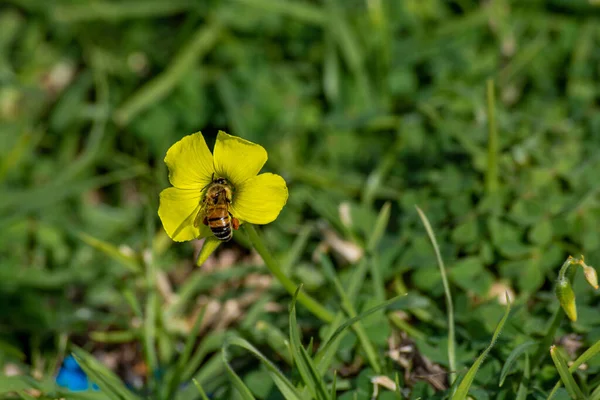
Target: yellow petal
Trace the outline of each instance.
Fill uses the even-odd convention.
[[[197,259],[196,264],[197,266],[201,266],[216,249],[221,243],[221,241],[213,237],[208,237],[204,242]]]
[[[199,191],[211,182],[211,179],[214,172],[213,161],[213,157],[208,148],[201,132],[186,136],[171,146],[168,151],[164,160],[169,170],[169,179],[172,185],[181,189],[194,189]]]
[[[188,190],[171,187],[164,190],[160,193],[160,203],[158,213],[167,234],[175,241],[186,241],[207,236],[211,234],[210,230],[202,224],[195,228],[194,221],[200,209],[201,192],[198,190]]]
[[[214,150],[214,166],[216,175],[228,179],[233,186],[236,187],[242,184],[247,180],[257,175],[267,160],[267,153],[265,149],[259,145],[235,136],[230,135],[222,131],[219,131]]]
[[[240,220],[255,224],[266,224],[275,220],[288,199],[288,192],[285,180],[279,175],[268,173],[264,173],[248,180],[241,185],[236,186],[231,209],[232,214]]]

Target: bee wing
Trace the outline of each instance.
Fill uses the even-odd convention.
[[[200,227],[200,224],[203,223],[203,220],[206,214],[205,209],[205,205],[202,205],[199,209],[199,210],[195,218],[194,219],[193,225],[197,228]]]

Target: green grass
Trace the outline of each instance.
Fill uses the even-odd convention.
[[[396,391],[379,386],[377,399],[600,399],[600,324],[598,295],[573,268],[568,276],[577,300],[577,322],[566,319],[553,290],[560,268],[569,255],[583,255],[592,266],[600,260],[598,181],[600,62],[600,7],[585,0],[516,1],[316,0],[98,1],[9,0],[0,7],[0,398],[135,399],[372,399],[375,377],[387,377]],[[157,215],[159,192],[168,185],[164,156],[171,143],[202,129],[211,149],[219,128],[263,145],[270,155],[265,170],[283,175],[290,189],[289,201],[274,224],[241,230],[202,267],[195,267],[198,243],[174,243],[165,235]],[[78,394],[57,387],[53,380],[64,357],[72,352],[102,391]]]

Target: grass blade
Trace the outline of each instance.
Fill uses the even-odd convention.
[[[209,400],[209,399],[206,394],[199,382],[195,379],[192,380],[195,386],[198,390],[202,399],[203,400]]]
[[[530,371],[530,366],[529,355],[525,352],[525,363],[523,375],[523,379],[520,381],[518,390],[516,400],[526,400],[527,394],[527,389],[529,385]]]
[[[462,400],[466,399],[471,385],[479,368],[487,355],[493,347],[509,315],[511,307],[508,295],[506,295],[507,301],[507,305],[505,313],[495,330],[490,344],[478,358],[465,375],[451,399],[454,400]]]
[[[229,358],[224,346],[223,348],[222,355],[225,366],[231,382],[236,390],[240,398],[244,400],[255,400],[254,396],[248,387],[244,383],[240,377],[234,372],[230,365],[228,361]]]
[[[73,354],[80,366],[89,377],[91,382],[97,384],[101,391],[112,399],[127,400],[139,400],[139,398],[129,391],[120,379],[111,371],[99,362],[92,356],[80,348],[75,347],[73,350]]]
[[[570,372],[566,362],[563,357],[554,345],[550,347],[550,353],[551,357],[564,384],[567,391],[573,400],[577,400],[586,398],[577,384],[575,380]]]
[[[289,323],[290,335],[290,339],[292,354],[297,368],[305,384],[311,393],[312,397],[319,400],[327,400],[327,391],[323,380],[310,356],[306,350],[302,345],[296,315],[296,303],[298,294],[303,286],[299,286],[294,295],[290,307]]]
[[[161,17],[183,12],[187,9],[194,7],[194,3],[188,0],[180,1],[166,2],[159,0],[150,0],[145,2],[142,8],[137,1],[129,2],[112,2],[95,0],[84,4],[59,4],[52,12],[53,18],[60,22],[77,22],[95,20],[117,21],[130,18],[138,18]]]
[[[275,384],[279,389],[286,400],[303,400],[303,398],[292,383],[279,371],[275,365],[246,340],[235,336],[229,336],[226,340],[222,348],[222,357],[228,374],[233,383],[243,396],[250,394],[251,397],[243,397],[253,399],[252,395],[236,373],[234,372],[229,363],[230,354],[229,353],[231,345],[243,348],[253,354],[266,368]]]
[[[124,254],[119,248],[111,243],[102,240],[83,232],[78,232],[77,236],[85,243],[90,246],[103,253],[127,268],[132,272],[137,273],[141,272],[142,269],[138,260],[133,256]]]
[[[573,363],[569,368],[569,372],[572,373],[576,371],[581,365],[593,357],[600,353],[600,340],[599,340],[576,359]],[[548,399],[552,399],[556,392],[561,386],[561,381],[559,380],[553,389],[548,398]]]
[[[435,252],[442,279],[445,295],[448,318],[448,357],[450,373],[449,374],[449,381],[451,385],[456,378],[456,359],[455,352],[456,344],[455,337],[454,314],[453,303],[445,266],[432,228],[427,217],[420,208],[416,206],[417,211],[426,230]]]
[[[327,351],[328,347],[333,344],[341,333],[358,321],[380,310],[387,309],[391,309],[398,310],[402,309],[423,307],[427,304],[419,297],[405,295],[401,295],[388,300],[354,317],[349,319],[338,328],[336,330],[331,336],[328,341],[325,342],[319,350],[317,356]]]
[[[333,378],[331,386],[331,390],[330,399],[332,400],[336,400],[337,396],[337,371],[334,371],[333,376]]]
[[[357,313],[346,291],[335,274],[330,260],[323,254],[321,256],[321,263],[324,272],[327,277],[334,285],[338,294],[342,301],[342,306],[346,312],[351,318],[356,317]],[[381,366],[375,349],[362,324],[359,323],[353,326],[353,327],[358,337],[362,347],[365,352],[370,365],[378,375],[381,371]]]
[[[142,87],[128,99],[115,111],[114,118],[119,125],[125,125],[143,110],[159,101],[170,93],[194,64],[202,57],[211,50],[220,37],[222,30],[221,26],[217,23],[202,25],[202,26],[182,48],[178,54],[174,56],[173,60],[163,73],[157,76]]]
[[[498,185],[498,139],[495,114],[495,98],[494,81],[491,79],[487,79],[487,96],[488,118],[488,127],[489,131],[488,138],[488,162],[485,179],[486,189],[488,195],[497,191]]]
[[[239,3],[262,9],[267,12],[278,13],[305,23],[311,23],[317,25],[323,25],[327,24],[327,19],[322,10],[318,7],[304,2],[296,1],[291,1],[281,2],[265,0],[235,0]]]
[[[533,341],[528,341],[523,343],[518,346],[511,352],[507,358],[501,371],[499,382],[500,388],[504,382],[506,377],[510,371],[510,369],[514,363],[520,355],[526,352],[526,350],[537,344]]]
[[[194,344],[199,335],[200,328],[206,312],[206,307],[203,307],[196,319],[192,328],[188,335],[184,349],[179,358],[171,376],[166,381],[168,382],[167,386],[167,394],[166,398],[172,398],[177,386],[183,382],[183,372],[192,354]],[[200,384],[196,381],[194,381],[195,386]]]

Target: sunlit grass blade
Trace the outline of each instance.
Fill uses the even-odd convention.
[[[244,397],[249,399],[253,399],[252,395],[239,376],[233,370],[229,364],[230,352],[230,347],[235,346],[240,347],[248,351],[262,363],[266,368],[274,382],[286,400],[303,400],[303,396],[298,391],[292,383],[279,371],[275,365],[246,340],[235,336],[229,336],[226,340],[222,348],[222,357],[228,374],[232,382]],[[248,393],[251,397],[245,397]]]
[[[136,330],[119,330],[117,331],[94,331],[90,332],[90,338],[95,341],[103,343],[125,343],[134,341],[139,339],[139,332]]]
[[[520,355],[524,353],[531,347],[536,345],[537,343],[533,341],[528,341],[523,343],[518,346],[510,353],[505,362],[502,369],[500,375],[499,384],[500,388],[503,384],[512,366],[516,361]]]
[[[448,345],[449,377],[450,383],[453,383],[455,379],[456,363],[455,347],[456,348],[454,316],[454,309],[452,297],[444,263],[432,228],[428,219],[421,209],[416,205],[416,209],[428,235],[434,249],[441,275],[444,289],[448,319]]]
[[[486,357],[493,347],[510,313],[511,304],[507,293],[506,297],[507,301],[507,305],[505,313],[495,330],[490,344],[476,360],[461,381],[456,391],[451,399],[454,400],[462,400],[466,399],[470,388],[476,374]]]
[[[330,400],[336,400],[337,398],[337,371],[334,371],[333,376],[332,384],[331,385]]]
[[[569,372],[572,373],[576,371],[580,366],[593,357],[600,353],[600,340],[595,343],[576,359],[569,368]],[[548,399],[552,399],[556,392],[560,387],[562,381],[558,381],[554,387],[548,398]]]
[[[390,221],[390,217],[392,206],[389,201],[382,206],[372,231],[367,244],[367,251],[370,253],[374,252],[377,248]]]
[[[566,362],[561,354],[554,345],[550,347],[550,354],[559,374],[564,385],[571,398],[575,400],[585,399],[586,398],[581,390],[577,384],[574,378],[570,372]]]
[[[182,78],[205,54],[209,52],[218,40],[222,31],[221,25],[217,23],[202,24],[200,28],[194,33],[188,41],[173,58],[169,66],[159,75],[149,81],[129,98],[115,111],[114,118],[117,123],[121,125],[126,125],[137,115],[148,107],[158,102],[173,90],[176,85],[180,82]]]
[[[100,251],[127,268],[131,271],[137,273],[141,271],[140,262],[134,256],[125,254],[121,251],[113,244],[94,237],[93,236],[83,232],[79,232],[78,236],[83,242]]]
[[[79,364],[93,383],[97,384],[100,389],[103,393],[111,398],[123,400],[139,400],[139,398],[131,392],[127,388],[119,378],[111,371],[86,352],[79,348],[75,347],[73,353]]]
[[[391,202],[386,202],[381,209],[378,216],[368,242],[367,245],[367,256],[370,268],[371,275],[373,283],[373,287],[376,298],[380,302],[385,300],[385,283],[380,270],[379,262],[379,258],[375,251],[381,240],[384,234],[389,222],[391,211]]]
[[[494,81],[488,78],[487,85],[488,131],[488,162],[485,179],[486,189],[488,196],[496,192],[498,187],[498,139],[495,114],[495,98]]]
[[[131,18],[138,18],[159,17],[166,16],[182,12],[189,8],[193,7],[193,2],[188,0],[167,2],[159,0],[150,0],[145,2],[142,8],[137,1],[112,2],[95,0],[84,4],[60,4],[52,8],[52,15],[57,21],[64,22],[74,22],[94,20],[99,20],[116,21]]]
[[[199,382],[195,379],[192,380],[192,381],[195,386],[198,390],[202,399],[203,400],[209,400],[209,399],[206,394]]]
[[[312,397],[319,400],[327,400],[327,391],[322,378],[318,372],[316,367],[309,354],[303,346],[301,342],[299,329],[296,317],[296,302],[298,294],[301,289],[300,285],[294,295],[290,306],[289,317],[290,341],[292,353],[297,369],[305,384],[311,393]]]
[[[323,254],[321,256],[321,263],[324,272],[327,277],[333,284],[342,302],[342,306],[348,316],[352,318],[358,315],[352,302],[343,286],[335,274],[333,267],[328,257]],[[359,322],[353,326],[353,327],[370,364],[374,371],[379,374],[381,370],[381,366],[374,346],[368,336],[364,328],[360,322]]]
[[[365,188],[362,194],[362,203],[371,207],[376,197],[376,194],[380,187],[384,186],[385,180],[390,171],[397,161],[399,145],[397,144],[390,148],[383,159],[372,173],[368,177],[366,181]]]
[[[296,19],[301,22],[312,23],[318,25],[323,25],[327,23],[327,19],[326,16],[320,8],[311,4],[299,1],[287,1],[283,3],[266,0],[236,0],[236,2],[262,9],[267,12],[278,13]]]

